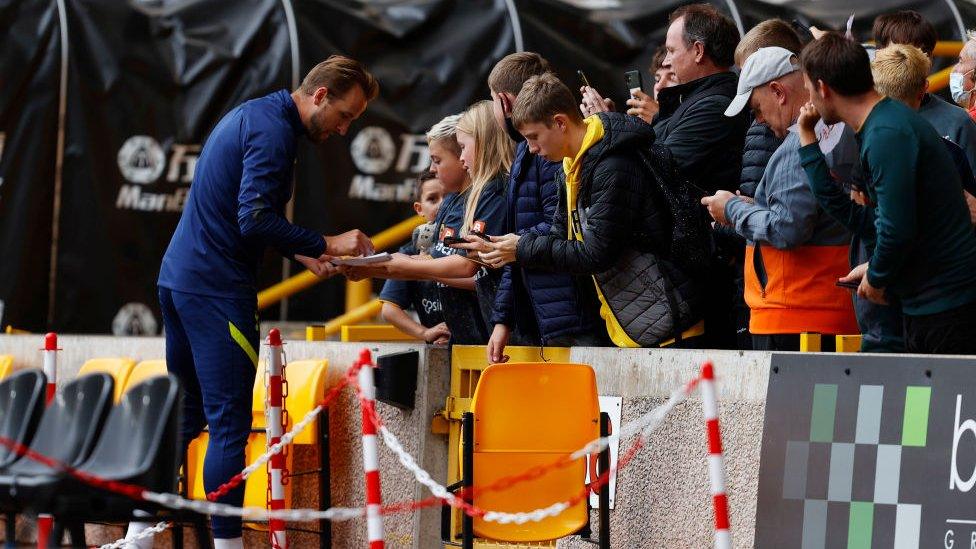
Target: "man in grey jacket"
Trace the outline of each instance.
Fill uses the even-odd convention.
[[[726,116],[737,116],[748,103],[758,122],[768,125],[779,138],[786,138],[769,161],[753,200],[723,190],[701,200],[717,223],[730,225],[748,241],[745,264],[746,300],[751,310],[750,329],[756,350],[799,350],[799,334],[806,331],[827,334],[858,333],[851,301],[847,292],[836,286],[837,279],[848,271],[847,249],[850,237],[846,229],[822,210],[809,188],[799,157],[799,141],[795,125],[800,109],[809,99],[794,53],[778,46],[760,49],[748,58],[740,76],[737,95],[726,112]],[[822,129],[831,135],[821,141],[829,150],[830,166],[837,171],[850,171],[857,156],[853,132],[842,126]]]

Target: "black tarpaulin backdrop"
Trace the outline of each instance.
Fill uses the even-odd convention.
[[[411,181],[429,160],[422,132],[441,118],[489,95],[485,82],[493,63],[518,47],[543,53],[572,88],[578,86],[575,70],[582,69],[594,85],[621,102],[624,98],[623,71],[646,66],[665,34],[668,13],[683,2],[623,0],[598,4],[560,0],[420,0],[406,1],[252,0],[180,0],[176,1],[64,0],[62,13],[56,0],[0,0],[0,237],[0,323],[34,331],[52,330],[81,333],[159,333],[155,283],[160,261],[188,191],[199,147],[222,115],[241,102],[293,85],[316,63],[337,52],[364,61],[381,82],[381,95],[344,138],[334,137],[322,146],[305,142],[298,153],[293,221],[326,234],[357,227],[373,234],[408,216]],[[713,1],[746,29],[771,15],[838,28],[850,13],[851,1],[825,0],[768,4],[757,0]],[[897,8],[919,9],[936,24],[942,39],[959,39],[959,24],[946,2],[885,1],[858,2],[857,34],[866,39],[875,14]],[[321,320],[342,312],[342,282],[328,281],[288,301],[287,318],[294,320]],[[67,33],[63,168],[57,172],[62,31]],[[262,288],[283,277],[282,260],[269,252],[261,276]],[[60,211],[55,224],[56,174],[61,173]],[[279,319],[285,311],[276,306],[262,315]],[[963,17],[971,18],[972,7],[960,1]]]

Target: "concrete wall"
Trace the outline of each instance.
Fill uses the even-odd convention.
[[[695,376],[701,363],[709,357],[716,366],[734,546],[751,548],[754,530],[759,459],[769,354],[754,352],[576,348],[571,353],[572,360],[594,366],[601,395],[623,396],[623,419],[625,423],[666,400],[671,391]],[[710,547],[713,521],[708,485],[705,436],[700,399],[696,396],[677,407],[618,479],[615,510],[611,512],[612,547]],[[430,420],[443,407],[449,386],[449,358],[446,350],[421,348],[421,370],[415,411],[405,412],[380,404],[380,413],[407,448],[438,480],[446,477],[447,437],[430,434]],[[332,410],[330,417],[333,504],[347,506],[363,504],[360,422],[353,396],[347,395]],[[67,337],[61,338],[60,379],[73,377],[84,360],[96,356],[129,356],[140,359],[163,357],[163,341],[151,338]],[[389,516],[385,521],[388,547],[426,549],[438,546],[439,510],[435,508],[410,515]],[[288,342],[288,359],[329,358],[331,382],[338,380],[363,344]],[[384,448],[380,450],[384,502],[393,502],[429,496]],[[14,354],[16,367],[40,367],[40,336],[0,336],[0,354]],[[356,521],[334,524],[334,547],[364,547],[364,523]],[[297,477],[294,506],[313,507],[318,503],[311,477]],[[90,528],[89,544],[110,542],[122,532],[114,528]],[[314,455],[299,448],[293,469],[313,468]],[[373,345],[380,354],[416,348],[405,344]],[[302,548],[318,543],[312,535],[297,533],[291,537]],[[589,547],[578,540],[563,540],[560,547]],[[265,546],[260,534],[252,534],[247,545]],[[19,537],[27,540],[31,533],[25,530]],[[169,546],[161,538],[156,546]],[[315,529],[315,524],[300,526]]]

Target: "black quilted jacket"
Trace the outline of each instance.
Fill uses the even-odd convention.
[[[605,128],[604,137],[587,152],[583,160],[578,201],[579,208],[586,211],[587,225],[584,229],[583,241],[568,240],[565,174],[560,170],[556,176],[559,186],[559,205],[549,234],[524,234],[519,240],[516,259],[525,267],[536,267],[579,274],[591,275],[610,269],[625,248],[637,248],[643,251],[656,251],[658,246],[665,246],[670,233],[665,230],[670,214],[663,208],[648,219],[641,219],[643,202],[652,199],[648,194],[651,187],[641,180],[646,175],[637,148],[647,148],[654,140],[654,132],[651,126],[634,117],[615,113],[601,113]],[[636,242],[634,236],[643,226],[650,237]]]
[[[653,176],[643,162],[640,150],[648,150],[655,139],[652,128],[635,117],[614,113],[601,113],[605,136],[587,151],[583,159],[577,203],[582,219],[583,241],[568,240],[565,177],[561,171],[556,174],[560,185],[560,205],[548,234],[524,234],[519,240],[516,259],[525,267],[537,267],[596,277],[611,303],[611,309],[632,339],[642,345],[655,344],[686,328],[696,320],[693,316],[694,284],[671,264],[657,258],[667,254],[671,240],[671,214],[653,183],[647,179]],[[648,276],[659,282],[652,284],[655,293],[645,293]],[[671,319],[679,309],[681,317],[677,326]],[[621,263],[634,262],[633,269]],[[667,284],[660,281],[662,274],[668,279]],[[667,299],[661,292],[674,293]],[[625,298],[629,291],[633,299]]]

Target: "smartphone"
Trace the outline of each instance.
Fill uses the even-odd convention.
[[[626,84],[632,96],[633,97],[637,90],[643,91],[643,80],[641,71],[637,70],[626,71],[624,76]]]
[[[850,282],[836,281],[836,286],[845,288],[850,289],[855,289],[855,290],[859,287],[860,283],[858,282]]]
[[[582,70],[577,70],[577,73],[583,85],[587,87],[591,87],[589,82]]]
[[[468,241],[462,237],[452,236],[445,236],[443,239],[443,243],[448,246],[451,246],[455,244],[468,243]]]
[[[797,19],[793,19],[790,23],[791,27],[795,30],[799,37],[802,44],[806,44],[814,40],[814,37],[809,29],[810,25],[800,21]]]
[[[478,231],[472,230],[468,232],[469,235],[473,235],[478,237],[482,239],[483,240],[490,242],[491,240],[489,236],[484,233],[480,231]]]

